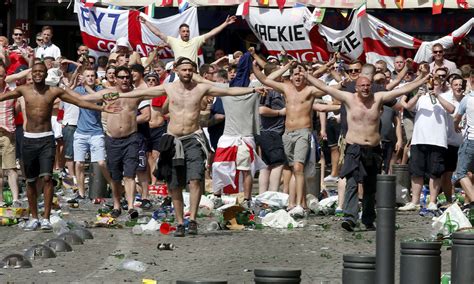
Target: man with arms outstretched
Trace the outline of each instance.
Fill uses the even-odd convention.
[[[206,40],[220,33],[223,29],[229,25],[233,24],[236,20],[236,16],[227,17],[223,23],[207,33],[190,39],[190,32],[189,25],[184,23],[179,26],[179,32],[180,38],[175,38],[167,35],[160,31],[157,27],[153,25],[143,17],[140,16],[139,19],[150,31],[170,46],[173,51],[175,59],[179,59],[181,57],[185,57],[191,59],[194,63],[198,64],[198,49],[204,44]]]
[[[345,194],[344,213],[345,217],[341,227],[348,231],[354,231],[358,217],[358,183],[363,183],[364,187],[364,191],[362,205],[362,222],[368,230],[374,230],[375,212],[375,199],[376,175],[380,173],[382,160],[381,154],[379,124],[380,126],[381,109],[384,103],[392,100],[397,97],[412,91],[423,84],[429,78],[426,76],[395,90],[371,93],[371,81],[366,77],[360,76],[356,81],[356,94],[338,90],[328,86],[322,81],[309,75],[307,76],[308,81],[318,88],[327,93],[344,104],[347,110],[347,117],[348,131],[346,135],[346,146],[344,162],[341,171],[340,176],[347,179],[346,190]]]
[[[75,97],[70,95],[63,89],[56,87],[51,87],[45,84],[45,80],[47,76],[47,69],[44,63],[35,63],[32,68],[32,72],[33,84],[21,86],[0,96],[0,101],[23,97],[25,101],[26,113],[27,117],[23,143],[23,154],[25,174],[27,185],[27,193],[29,206],[32,217],[23,229],[28,230],[36,230],[39,226],[43,230],[51,230],[52,226],[49,220],[53,195],[52,171],[55,158],[55,145],[54,136],[52,130],[51,119],[54,102],[58,98],[64,101],[81,107],[99,111],[114,110],[119,108],[107,106],[101,106],[80,100]],[[42,178],[44,189],[44,220],[38,221],[36,178]]]
[[[290,71],[290,80],[285,82],[280,82],[267,78],[258,68],[256,62],[254,62],[253,69],[255,75],[259,81],[268,86],[283,94],[286,102],[285,132],[282,137],[286,156],[289,164],[292,168],[296,183],[296,194],[290,192],[290,198],[289,211],[290,215],[297,217],[303,217],[306,206],[305,201],[305,186],[304,167],[306,163],[311,144],[312,126],[312,110],[314,98],[321,97],[325,94],[313,86],[308,86],[306,79],[306,69],[304,65],[297,63],[287,64],[277,72],[284,72],[289,69]],[[291,205],[291,200],[295,200],[297,206]]]
[[[176,155],[172,159],[182,159],[183,165],[179,167],[171,166],[171,177],[167,182],[170,189],[178,225],[174,236],[182,237],[185,233],[183,222],[183,199],[182,190],[188,183],[190,192],[190,221],[188,229],[188,234],[197,234],[197,228],[196,217],[202,191],[200,184],[204,177],[205,155],[205,138],[199,124],[201,101],[205,95],[214,96],[235,96],[258,92],[261,92],[262,88],[242,87],[236,87],[224,89],[207,84],[192,81],[193,74],[196,70],[196,64],[189,58],[181,57],[176,61],[175,66],[179,80],[172,83],[161,85],[143,90],[137,90],[120,95],[121,98],[133,98],[148,99],[164,95],[168,95],[170,118],[168,128],[168,135],[163,136],[162,142],[174,137],[174,144],[182,146],[181,151],[175,146]],[[160,152],[160,161],[165,154]],[[179,158],[180,152],[183,156]]]

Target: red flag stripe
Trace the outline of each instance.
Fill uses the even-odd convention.
[[[138,19],[140,12],[136,10],[131,10],[129,11],[128,20],[128,33],[129,41],[134,50],[136,46],[137,45],[141,43],[142,43],[142,39],[141,24]]]
[[[383,56],[395,56],[391,49],[385,45],[382,41],[370,38],[364,38],[363,41],[364,51],[367,52],[374,52],[379,54]]]
[[[214,158],[214,162],[235,162],[237,154],[237,146],[231,146],[233,147],[222,148],[218,148],[216,149],[216,153]]]

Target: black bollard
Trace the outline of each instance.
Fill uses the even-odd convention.
[[[471,267],[474,262],[474,231],[470,230],[471,231],[457,232],[452,235],[452,240],[453,244],[452,247],[451,270],[451,283],[454,284],[470,283],[474,283],[474,269]]]
[[[259,269],[254,269],[254,276],[255,276],[254,280],[256,284],[263,283],[284,283],[289,284],[294,283],[296,284],[301,282],[300,275],[301,277],[301,269],[283,268],[263,268]]]
[[[395,216],[396,212],[395,207],[395,183],[396,177],[393,175],[377,175],[376,197],[377,217],[376,242],[376,283],[393,284],[395,281]]]
[[[225,280],[180,280],[176,281],[176,284],[225,284],[229,283]]]
[[[419,284],[425,284],[440,283],[441,273],[441,253],[440,249],[442,244],[441,242],[401,242],[400,269],[400,284],[410,284],[414,283]]]
[[[89,187],[89,197],[90,199],[101,198],[106,198],[110,197],[110,193],[107,190],[107,183],[103,175],[97,162],[94,162],[90,164]]]
[[[343,269],[342,284],[376,284],[376,257],[372,255],[361,255],[353,254],[351,255],[343,255]]]
[[[396,177],[396,185],[398,185],[402,187],[403,188],[411,189],[411,179],[410,174],[408,170],[408,165],[403,165],[396,164],[392,165],[392,172]]]
[[[308,186],[307,193],[310,194],[314,195],[317,199],[318,198],[321,191],[321,164],[317,162],[315,166],[314,186]]]

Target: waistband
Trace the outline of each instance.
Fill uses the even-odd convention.
[[[138,132],[134,132],[126,136],[120,137],[114,137],[107,135],[107,137],[115,140],[121,140],[129,138],[137,133]]]
[[[381,149],[380,145],[372,146],[356,144],[346,144],[346,149],[352,147],[358,147],[363,151],[369,152],[370,151],[380,151]]]
[[[41,138],[50,136],[54,136],[54,135],[53,131],[41,132],[37,133],[33,133],[25,131],[24,132],[24,137],[27,138]]]
[[[303,128],[294,130],[290,131],[287,131],[285,130],[284,134],[303,133],[312,133],[312,129],[308,128]]]

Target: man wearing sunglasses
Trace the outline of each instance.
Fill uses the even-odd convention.
[[[168,128],[168,134],[161,139],[168,141],[173,141],[179,147],[169,146],[169,151],[176,150],[177,156],[168,152],[169,159],[165,159],[162,151],[160,155],[160,162],[172,162],[182,164],[182,166],[175,166],[168,164],[170,172],[164,174],[168,176],[168,188],[171,192],[176,218],[178,224],[175,236],[181,237],[185,236],[184,219],[184,208],[182,190],[188,183],[190,194],[190,221],[188,229],[188,234],[198,234],[198,226],[196,220],[202,189],[201,182],[204,178],[205,162],[205,138],[200,126],[199,116],[201,109],[201,101],[204,96],[239,96],[257,92],[261,93],[263,88],[245,87],[220,88],[204,83],[197,83],[193,81],[193,75],[196,71],[196,65],[190,58],[180,57],[175,64],[175,69],[179,80],[172,83],[165,84],[143,90],[120,93],[120,100],[128,100],[132,98],[138,102],[142,100],[166,95],[169,99],[169,110],[170,118]],[[160,166],[160,170],[164,168]]]
[[[455,63],[451,61],[444,58],[445,51],[443,45],[439,43],[437,43],[433,45],[432,50],[433,58],[433,62],[431,62],[430,67],[431,72],[433,73],[439,68],[444,67],[448,69],[448,73],[452,73],[457,67]]]

